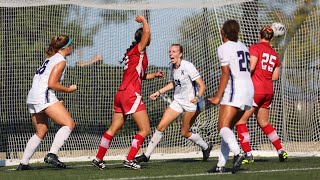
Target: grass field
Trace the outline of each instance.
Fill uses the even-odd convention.
[[[280,163],[276,157],[270,158],[261,157],[255,158],[255,163],[247,165],[242,165],[240,170],[235,174],[228,173],[220,174],[209,174],[205,172],[217,163],[217,158],[210,158],[208,162],[202,162],[201,159],[187,159],[165,160],[151,160],[147,163],[142,165],[142,170],[136,170],[130,169],[122,167],[122,161],[108,161],[106,169],[102,171],[92,166],[90,162],[67,163],[67,169],[58,169],[45,164],[31,164],[34,170],[24,171],[16,171],[14,166],[4,167],[0,167],[0,180],[7,180],[14,179],[25,180],[30,179],[34,180],[39,179],[60,179],[77,179],[81,180],[92,179],[103,179],[107,180],[116,179],[128,180],[141,179],[173,179],[177,180],[194,179],[205,180],[209,179],[230,180],[236,180],[240,179],[247,180],[276,180],[280,179],[287,180],[315,180],[320,179],[320,157],[307,157],[303,158],[291,157],[290,156],[287,162]],[[230,161],[226,167],[231,167]]]

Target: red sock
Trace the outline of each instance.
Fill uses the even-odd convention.
[[[103,160],[103,158],[105,155],[109,147],[109,146],[111,143],[113,137],[108,134],[105,132],[102,137],[101,141],[96,157],[97,158],[100,160]]]
[[[282,148],[282,147],[280,139],[272,125],[269,123],[268,125],[262,128],[263,131],[267,136],[277,150],[283,149]]]
[[[132,142],[132,144],[127,157],[127,160],[133,160],[136,155],[138,152],[140,148],[144,141],[144,137],[140,136],[142,135],[136,134]]]
[[[237,132],[239,140],[241,147],[244,152],[249,152],[251,151],[250,144],[250,138],[249,131],[246,125],[247,124],[238,124],[240,125],[236,125]]]

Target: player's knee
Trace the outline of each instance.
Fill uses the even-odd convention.
[[[143,135],[141,136],[147,137],[151,132],[151,131],[150,127],[146,127],[142,129],[141,129],[139,134]]]

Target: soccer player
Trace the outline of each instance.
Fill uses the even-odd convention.
[[[28,170],[32,168],[28,165],[30,159],[48,132],[48,118],[50,118],[58,124],[62,126],[56,134],[49,152],[44,159],[45,162],[60,168],[66,168],[65,164],[59,161],[57,154],[59,149],[63,146],[75,126],[75,123],[62,101],[60,102],[56,96],[55,91],[70,93],[77,90],[77,86],[73,85],[66,87],[61,84],[63,80],[66,67],[66,62],[65,58],[72,53],[72,39],[66,35],[62,35],[57,37],[53,37],[49,46],[45,51],[47,58],[36,72],[33,78],[32,86],[28,94],[27,102],[29,111],[32,117],[32,121],[35,128],[36,132],[29,140],[27,144],[20,164],[17,168],[17,170]]]
[[[153,101],[163,93],[174,88],[174,99],[169,106],[165,111],[162,118],[158,125],[156,130],[152,137],[145,154],[137,157],[135,159],[138,163],[143,162],[148,162],[152,152],[160,141],[166,128],[182,113],[185,112],[183,118],[181,131],[181,135],[186,138],[190,140],[202,148],[203,156],[203,161],[206,161],[209,157],[212,147],[212,143],[206,143],[198,134],[190,132],[190,128],[194,122],[200,110],[197,104],[201,100],[205,90],[205,85],[198,71],[192,63],[183,59],[183,47],[179,44],[172,44],[169,50],[169,54],[171,61],[172,65],[171,70],[171,81],[167,85],[151,95],[149,96]],[[199,91],[196,93],[196,83],[199,87]]]
[[[218,124],[218,131],[221,138],[221,149],[217,165],[207,171],[210,173],[215,173],[226,172],[225,166],[230,150],[233,152],[234,156],[232,173],[235,173],[240,167],[244,157],[241,153],[235,135],[231,129],[235,123],[234,121],[238,120],[243,115],[244,111],[250,109],[252,105],[254,91],[250,73],[248,48],[238,40],[238,35],[240,30],[240,26],[236,20],[228,20],[223,25],[221,31],[221,35],[224,43],[217,48],[219,58],[221,65],[221,74],[219,86],[216,94],[213,98],[209,98],[209,100],[212,104],[217,105],[220,103],[220,108]]]
[[[143,27],[138,29],[135,33],[135,40],[127,50],[123,59],[124,64],[125,63],[122,83],[116,93],[114,100],[114,112],[111,125],[107,131],[103,134],[99,148],[96,157],[92,162],[92,165],[102,170],[105,168],[105,163],[103,159],[108,149],[113,138],[121,129],[128,115],[132,115],[133,119],[139,128],[139,132],[135,136],[128,154],[123,164],[126,167],[136,169],[140,169],[140,165],[134,160],[135,155],[136,155],[145,139],[150,133],[150,124],[145,104],[143,103],[141,93],[142,80],[148,79],[152,79],[156,77],[163,77],[163,72],[159,71],[151,74],[146,74],[148,64],[148,60],[146,52],[146,48],[149,44],[151,40],[151,35],[149,26],[147,20],[142,16],[137,16],[135,20],[139,23],[142,23]]]
[[[264,133],[265,133],[276,149],[279,155],[280,163],[286,160],[288,155],[282,148],[280,139],[275,130],[268,120],[269,118],[269,110],[274,95],[273,86],[273,81],[279,80],[280,66],[280,60],[276,52],[270,45],[274,33],[271,27],[265,27],[260,30],[259,35],[259,43],[253,45],[249,48],[250,56],[250,67],[252,79],[254,86],[254,96],[253,107],[245,112],[241,119],[237,122],[236,127],[241,146],[245,154],[245,158],[242,163],[245,164],[254,162],[250,146],[250,138],[248,129],[246,125],[247,122],[254,112],[259,125]]]

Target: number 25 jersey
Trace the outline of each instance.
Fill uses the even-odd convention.
[[[273,72],[276,67],[280,67],[280,60],[277,54],[271,46],[266,42],[262,42],[257,44],[252,45],[249,49],[250,55],[258,58],[253,75],[252,76],[252,80],[254,87],[255,94],[273,94],[273,85],[272,76]]]

